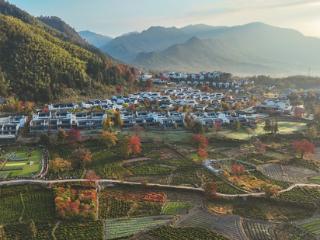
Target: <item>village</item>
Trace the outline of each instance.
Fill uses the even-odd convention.
[[[54,103],[38,109],[31,116],[17,115],[10,115],[0,118],[0,139],[16,139],[20,129],[24,128],[27,122],[30,134],[39,134],[49,132],[56,132],[60,129],[69,130],[73,128],[84,130],[102,129],[104,121],[116,111],[120,114],[123,128],[132,128],[136,126],[147,128],[164,129],[168,130],[186,127],[186,118],[191,119],[205,128],[222,127],[226,128],[255,127],[257,123],[269,117],[282,116],[304,118],[305,110],[303,105],[293,105],[289,99],[289,93],[284,91],[276,94],[260,96],[253,95],[246,90],[256,87],[254,83],[243,80],[221,81],[221,78],[228,79],[225,73],[215,72],[203,74],[193,74],[189,75],[181,73],[159,74],[166,77],[166,84],[159,84],[159,79],[149,74],[141,74],[140,80],[156,86],[159,91],[144,91],[126,95],[116,95],[108,99],[96,99],[75,103]]]

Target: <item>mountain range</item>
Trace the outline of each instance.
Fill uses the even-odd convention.
[[[126,65],[120,63],[89,44],[70,26],[57,17],[43,17],[35,18],[26,12],[3,0],[0,0],[0,87],[2,96],[15,96],[22,100],[29,100],[45,102],[52,101],[64,97],[82,95],[87,95],[91,93],[103,93],[112,85],[119,84],[123,84],[134,79],[135,69]]]
[[[113,39],[103,46],[98,47],[104,52],[121,61],[140,67],[153,70],[184,71],[191,72],[220,70],[242,75],[254,75],[258,74],[275,75],[287,75],[306,74],[310,71],[314,74],[320,74],[320,39],[306,36],[295,30],[277,27],[258,22],[233,27],[200,25],[192,25],[181,28],[152,27],[139,33],[136,32],[120,36]]]
[[[98,48],[100,48],[108,44],[112,39],[111,37],[107,36],[106,36],[89,31],[81,31],[80,30],[79,35],[89,43],[94,46]]]

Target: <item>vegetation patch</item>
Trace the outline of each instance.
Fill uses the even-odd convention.
[[[69,187],[59,187],[55,188],[55,202],[56,210],[59,216],[63,219],[87,219],[96,220],[98,215],[97,196],[97,190],[93,188],[76,188],[68,186]]]
[[[186,202],[167,202],[163,205],[161,213],[165,215],[174,215],[187,213],[188,211],[192,206],[190,203]]]
[[[149,235],[156,238],[156,239],[167,240],[202,240],[206,239],[207,240],[224,240],[228,239],[216,233],[200,228],[186,227],[188,228],[175,228],[168,226],[164,226],[159,228],[158,228],[148,232],[148,236]]]

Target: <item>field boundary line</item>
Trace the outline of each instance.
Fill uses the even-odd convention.
[[[55,237],[55,233],[61,222],[62,221],[58,221],[53,228],[51,232],[51,237],[52,235],[53,240],[57,240],[56,235]]]

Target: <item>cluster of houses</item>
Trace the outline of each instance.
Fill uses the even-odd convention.
[[[0,139],[14,139],[17,137],[20,128],[23,128],[27,120],[27,117],[23,116],[9,116],[7,117],[1,117],[0,120]]]
[[[35,113],[30,122],[30,129],[31,133],[47,131],[54,131],[60,129],[70,129],[76,127],[82,130],[101,129],[105,120],[106,120],[111,110],[119,111],[123,124],[124,129],[136,126],[163,128],[183,128],[185,125],[185,113],[182,111],[177,111],[178,108],[185,107],[192,110],[189,117],[207,127],[212,127],[215,123],[228,124],[238,121],[242,124],[250,124],[256,120],[256,116],[251,113],[238,112],[232,111],[216,111],[221,108],[221,100],[225,101],[232,105],[240,101],[245,102],[249,100],[248,97],[227,98],[223,92],[207,93],[187,87],[182,88],[168,88],[162,92],[140,92],[126,96],[115,96],[110,99],[102,100],[97,99],[79,103],[59,104],[52,104],[48,106],[48,111]],[[147,101],[153,105],[157,105],[158,109],[146,110],[137,110],[129,108],[128,106],[139,106]]]
[[[142,73],[139,80],[143,81],[152,80],[156,84],[180,83],[179,84],[192,86],[205,85],[215,88],[226,89],[238,89],[245,85],[254,84],[254,82],[246,79],[232,79],[232,74],[218,71],[212,72],[189,73],[179,72],[164,72],[154,76],[148,73]]]
[[[39,111],[32,115],[29,126],[31,133],[38,133],[63,129],[68,130],[73,128],[77,128],[81,130],[101,129],[109,114],[111,115],[114,110],[120,113],[124,128],[130,128],[136,126],[165,129],[166,128],[182,128],[186,126],[186,114],[194,121],[206,127],[212,127],[218,123],[225,127],[238,121],[241,125],[253,126],[258,119],[266,117],[268,113],[290,114],[293,110],[289,100],[285,98],[266,99],[256,106],[250,106],[249,96],[239,94],[232,97],[228,91],[206,92],[188,87],[175,87],[173,88],[166,88],[160,92],[140,92],[124,96],[114,96],[109,99],[97,99],[79,103],[66,103],[50,104],[45,111]],[[0,118],[0,137],[7,138],[14,138],[18,135],[19,129],[23,127],[27,120],[26,116],[12,116],[10,117]],[[222,103],[232,106],[239,103],[246,108],[235,111],[222,110]],[[146,107],[146,101],[151,107]]]
[[[65,111],[57,111],[39,112],[33,115],[32,119],[30,122],[30,132],[32,133],[50,131],[56,131],[62,129],[68,130],[73,128],[77,128],[81,130],[90,129],[101,129],[104,122],[108,115],[104,112],[86,112],[86,111],[74,113],[69,112],[64,110]]]

